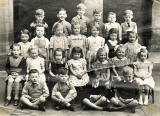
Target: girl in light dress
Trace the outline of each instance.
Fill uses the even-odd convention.
[[[144,105],[142,104],[147,105],[148,103],[148,96],[150,88],[152,88],[153,89],[155,85],[155,83],[153,79],[152,74],[153,64],[149,61],[148,60],[148,50],[147,52],[146,48],[141,48],[140,52],[138,54],[138,58],[136,63],[135,61],[134,68],[134,73],[136,77],[135,79],[138,85],[140,85],[140,89],[139,104]],[[144,100],[143,102],[143,98],[144,96]]]

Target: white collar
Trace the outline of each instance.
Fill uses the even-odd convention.
[[[118,42],[116,41],[118,40],[111,41],[113,40],[108,40],[108,41],[112,46],[116,46]]]

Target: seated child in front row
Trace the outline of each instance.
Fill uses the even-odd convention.
[[[23,29],[22,31],[21,29],[21,36],[20,34],[21,42],[17,43],[21,46],[21,52],[24,58],[27,59],[25,58],[29,57],[28,51],[31,46],[31,42],[28,41],[30,37],[30,33],[27,29]]]
[[[135,108],[138,104],[139,89],[138,86],[135,81],[133,75],[133,69],[130,67],[125,67],[124,69],[123,67],[123,72],[124,80],[121,81],[113,84],[112,86],[114,90],[115,94],[115,96],[111,98],[111,102],[114,108],[115,107],[116,107],[120,109],[124,108],[128,108],[127,107],[131,109],[131,112],[135,113]]]
[[[49,91],[47,86],[46,83],[39,81],[39,74],[38,70],[34,69],[32,69],[31,71],[30,69],[29,76],[30,81],[27,82],[24,87],[22,93],[21,102],[21,106],[19,107],[24,108],[26,107],[24,106],[27,106],[31,108],[39,109],[43,111],[45,111],[45,105],[46,99],[49,95]]]
[[[104,110],[104,108],[107,104],[107,102],[109,102],[107,98],[110,97],[110,92],[107,90],[110,89],[110,69],[106,68],[103,68],[103,66],[107,66],[108,60],[107,62],[107,57],[106,53],[107,54],[104,48],[100,48],[97,53],[97,61],[94,63],[93,64],[92,68],[95,69],[94,74],[95,77],[91,78],[90,81],[91,79],[93,89],[91,91],[91,95],[89,95],[89,98],[87,98],[83,99],[83,103],[85,104],[85,108],[87,108],[87,106],[94,109],[99,110]]]
[[[113,63],[114,66],[112,68],[113,72],[111,74],[111,78],[113,82],[118,81],[124,80],[123,79],[123,68],[127,66],[126,65],[125,63],[127,59],[125,56],[126,56],[126,49],[121,45],[119,45],[116,50],[116,56],[108,60],[111,60],[109,62]]]
[[[30,70],[35,69],[37,69],[39,73],[39,79],[44,82],[46,82],[46,78],[44,74],[45,68],[45,63],[44,58],[43,58],[39,56],[38,57],[38,52],[39,52],[37,47],[36,46],[32,46],[29,50],[29,55],[31,56],[26,59],[27,69],[27,74],[29,74]]]
[[[104,86],[108,89],[110,89],[110,69],[106,67],[105,69],[103,66],[107,66],[108,61],[107,62],[107,58],[108,60],[106,51],[104,48],[99,48],[98,52],[97,50],[97,56],[96,54],[97,59],[96,62],[93,63],[92,68],[97,68],[94,72],[95,75],[94,76],[96,77],[92,78],[91,79],[92,83],[92,87],[95,88],[99,87],[100,86]]]
[[[139,104],[144,105],[142,104],[147,105],[148,105],[148,98],[149,90],[154,88],[155,84],[154,80],[152,76],[152,74],[153,64],[149,61],[148,60],[148,52],[146,48],[142,48],[140,52],[138,54],[138,59],[136,63],[135,61],[134,68],[135,79],[138,85],[140,85],[141,89],[140,87],[140,91]],[[144,102],[143,100],[144,98]]]
[[[11,56],[10,56],[7,58],[6,69],[8,75],[6,79],[7,81],[8,79],[7,93],[7,97],[6,101],[4,105],[7,106],[10,104],[11,100],[11,94],[13,86],[13,83],[15,83],[14,86],[15,84],[15,89],[14,104],[16,107],[18,104],[19,96],[19,92],[20,82],[24,79],[26,71],[26,60],[20,55],[21,51],[21,48],[19,44],[13,44],[12,48],[11,49]]]
[[[54,52],[54,54],[53,58],[50,62],[49,67],[49,79],[48,77],[49,81],[48,79],[49,85],[49,89],[51,89],[54,84],[59,80],[59,76],[61,73],[60,69],[61,71],[62,68],[66,68],[65,67],[66,62],[64,56],[64,52],[61,48],[57,48]]]
[[[71,55],[71,59],[69,60],[68,61],[66,65],[66,67],[69,71],[69,81],[71,85],[75,86],[78,94],[77,103],[79,99],[81,102],[81,98],[83,98],[84,97],[86,93],[85,88],[89,81],[89,76],[88,76],[86,67],[87,63],[85,59],[83,57],[83,53],[81,48],[79,47],[74,47],[72,50]]]
[[[65,53],[65,56],[64,56],[67,60],[67,56],[68,54],[67,53],[69,48],[68,47],[68,41],[65,35],[64,36],[63,25],[58,23],[54,26],[55,31],[55,35],[53,35],[50,39],[50,59],[52,60],[53,59],[52,56],[54,56],[54,52],[57,48],[61,48]]]
[[[60,69],[61,73],[59,76],[59,80],[58,81],[55,85],[52,90],[52,99],[55,105],[56,110],[60,110],[64,108],[68,109],[72,111],[74,111],[74,109],[72,105],[71,104],[72,101],[76,98],[77,94],[75,87],[69,83],[68,78],[69,80],[68,74],[68,70],[66,68],[62,68]]]

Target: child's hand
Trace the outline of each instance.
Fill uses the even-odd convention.
[[[99,81],[100,80],[96,79],[92,82],[92,87],[95,88],[97,88],[99,85]]]
[[[77,78],[80,79],[82,78],[82,75],[78,74],[80,75],[77,75]]]

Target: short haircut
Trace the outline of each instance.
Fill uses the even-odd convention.
[[[116,53],[120,50],[125,50],[126,53],[126,48],[124,47],[122,46],[124,45],[119,45],[116,49]]]
[[[68,74],[68,69],[64,67],[61,67],[59,70],[60,74],[64,75]]]
[[[54,57],[55,59],[56,52],[62,52],[62,57],[64,58],[65,57],[65,53],[63,49],[59,48],[58,48],[54,50]]]
[[[19,47],[20,51],[21,50],[21,46],[17,43],[14,43],[14,44],[10,46],[10,48],[12,51],[15,46]]]
[[[74,47],[72,50],[71,54],[71,58],[73,58],[74,53],[80,53],[81,55],[81,59],[83,56],[83,52],[81,48],[79,47]]]
[[[146,53],[147,54],[147,58],[149,58],[149,53],[145,46],[143,46],[140,50],[140,52],[138,52],[137,57],[140,58],[141,53]]]
[[[39,50],[37,46],[33,45],[29,48],[28,53],[30,54],[32,50],[37,50],[39,53]]]
[[[124,15],[130,14],[128,15],[133,15],[133,11],[131,10],[126,10],[124,11]]]
[[[115,15],[116,17],[116,13],[114,12],[110,12],[109,11],[108,16],[111,15]]]
[[[35,15],[45,15],[45,13],[43,9],[38,9],[35,11]]]
[[[126,75],[133,74],[133,69],[131,67],[127,66],[123,68],[123,75]]]
[[[77,5],[77,9],[85,9],[86,11],[86,6],[82,3],[81,3]]]
[[[62,8],[61,7],[58,11],[58,13],[61,11],[67,12],[66,9]]]
[[[114,33],[118,34],[118,30],[115,28],[111,28],[109,31],[109,35]]]
[[[28,29],[22,29],[20,32],[21,36],[22,34],[26,34],[30,37],[31,34],[30,33]]]
[[[106,59],[108,59],[107,55],[108,57],[107,52],[105,49],[106,48],[99,48],[96,55],[96,58],[98,61],[100,53],[105,52],[106,56]]]
[[[29,75],[33,73],[38,73],[39,75],[39,71],[36,69],[32,69],[29,71]]]
[[[96,14],[101,14],[102,12],[102,11],[98,9],[94,9],[96,10],[93,10],[93,15]]]
[[[130,33],[131,34],[135,34],[136,38],[136,40],[140,38],[139,37],[137,33],[133,31],[127,31],[127,40],[129,40]]]

